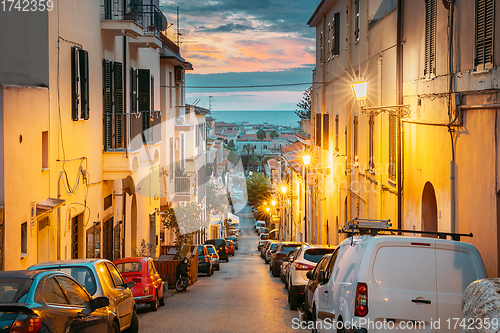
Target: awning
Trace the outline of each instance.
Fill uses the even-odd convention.
[[[36,216],[39,216],[50,212],[57,208],[66,204],[66,201],[62,199],[49,198],[37,203],[36,208]]]
[[[231,219],[233,223],[239,223],[240,221],[239,222],[239,217],[229,212],[228,213],[228,219]]]

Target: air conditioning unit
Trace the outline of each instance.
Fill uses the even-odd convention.
[[[180,84],[184,83],[184,68],[180,66],[175,66],[174,70],[175,74],[175,82],[176,84]]]

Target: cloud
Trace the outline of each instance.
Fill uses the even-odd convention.
[[[208,28],[204,27],[202,28],[198,28],[198,31],[207,32],[228,32],[237,31],[254,30],[254,28],[249,26],[238,24],[230,23],[228,24],[222,25],[215,28]]]

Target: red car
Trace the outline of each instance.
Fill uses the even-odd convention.
[[[146,257],[133,257],[129,258],[126,258],[114,260],[113,262],[126,282],[133,281],[137,284],[131,289],[136,303],[149,303],[152,311],[156,311],[159,305],[164,306],[164,302],[165,290],[168,290],[168,285],[165,289],[165,285],[156,269],[152,258]]]
[[[230,240],[226,240],[227,247],[228,251],[228,254],[234,256],[235,254],[235,249],[232,241]]]

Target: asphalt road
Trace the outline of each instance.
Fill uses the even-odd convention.
[[[212,277],[200,275],[198,281],[184,292],[175,294],[166,299],[166,305],[153,312],[143,306],[139,310],[139,316],[140,332],[238,332],[297,332],[292,327],[292,318],[298,318],[298,312],[290,310],[287,300],[287,291],[279,278],[273,278],[268,268],[260,257],[260,253],[257,249],[257,236],[253,229],[250,209],[246,207],[243,212],[237,213],[240,217],[241,233],[239,240],[239,248],[236,252],[235,256],[230,258],[228,263],[222,262],[220,271],[216,271]]]

